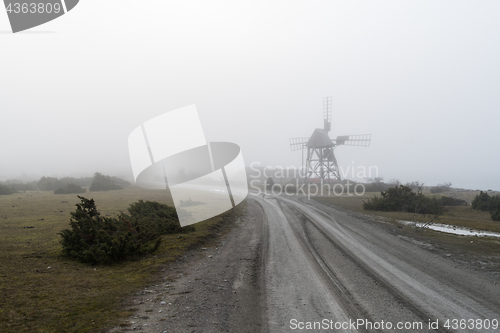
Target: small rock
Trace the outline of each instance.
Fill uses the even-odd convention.
[[[160,302],[160,304],[165,305],[166,303],[167,302],[164,301]],[[161,313],[161,310],[160,311]]]

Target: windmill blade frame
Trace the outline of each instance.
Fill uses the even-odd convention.
[[[299,137],[297,138],[290,138],[290,142],[291,150],[294,151],[303,149],[306,145],[310,138],[308,137]]]
[[[332,106],[332,98],[333,97],[329,96],[323,98],[323,113],[324,125],[324,129],[327,133],[331,130],[331,126]]]
[[[368,147],[370,146],[371,138],[371,134],[358,134],[354,135],[349,135],[339,136],[335,139],[331,141],[337,145],[357,146]]]

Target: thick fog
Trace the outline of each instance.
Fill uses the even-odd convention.
[[[301,166],[301,151],[290,151],[289,138],[310,136],[315,128],[323,127],[323,96],[333,96],[332,135],[372,133],[370,148],[341,146],[335,152],[341,168],[377,166],[380,177],[404,182],[418,180],[429,186],[448,181],[455,187],[500,190],[499,162],[500,124],[500,1],[165,1],[81,0],[76,8],[63,17],[23,33],[11,34],[6,12],[0,9],[0,180],[22,177],[91,175],[96,171],[132,178],[127,143],[129,132],[144,122],[160,114],[191,104],[196,104],[208,141],[232,141],[241,147],[246,165],[277,166]]]

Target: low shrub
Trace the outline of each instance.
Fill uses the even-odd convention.
[[[124,188],[125,187],[127,187],[131,185],[131,183],[121,178],[115,176],[111,176],[111,179],[115,184]]]
[[[66,185],[66,183],[56,178],[50,177],[41,177],[37,184],[38,189],[42,191],[53,191]]]
[[[104,191],[122,189],[122,187],[116,184],[110,176],[107,176],[100,173],[96,172],[93,179],[92,183],[89,189],[91,191]]]
[[[491,196],[487,193],[482,191],[477,195],[472,202],[472,209],[484,211],[493,211],[500,210],[500,196],[496,195],[495,196]]]
[[[55,190],[54,191],[55,194],[66,194],[81,193],[85,193],[86,191],[86,189],[85,189],[80,186],[73,184],[68,184]]]
[[[465,201],[465,200],[457,198],[455,198],[447,196],[442,196],[440,199],[442,202],[444,206],[465,206],[469,204]]]
[[[81,201],[76,207],[76,211],[71,213],[70,225],[71,229],[62,230],[59,234],[62,238],[61,242],[63,249],[63,254],[79,261],[93,264],[102,263],[107,264],[123,260],[131,256],[154,252],[158,247],[161,241],[161,235],[176,232],[186,232],[195,230],[193,226],[181,227],[174,208],[157,202],[140,201],[131,205],[128,209],[129,214],[122,213],[116,218],[102,217],[96,207],[94,200],[78,196]]]
[[[128,210],[128,214],[122,214],[135,226],[141,226],[141,228],[146,228],[160,234],[164,234],[194,231],[194,227],[192,225],[184,227],[181,227],[179,221],[176,209],[173,207],[157,202],[140,200],[136,203],[131,204]],[[181,211],[185,216],[190,214],[186,211]]]
[[[71,177],[64,177],[59,179],[66,184],[74,184],[83,187],[90,187],[91,183],[92,185],[93,177],[83,177],[79,178]]]
[[[409,186],[401,185],[390,188],[385,191],[381,191],[381,196],[376,196],[363,202],[363,207],[365,210],[384,211],[415,212],[415,213],[424,214],[441,215],[444,208],[443,202],[439,199],[435,197],[425,197],[422,193],[413,191]]]
[[[15,192],[11,187],[4,185],[0,184],[0,195],[9,195],[15,193]]]
[[[491,219],[495,221],[500,221],[500,209],[498,209],[495,211],[490,212],[491,216]]]
[[[473,209],[484,211],[489,211],[491,215],[491,219],[495,221],[500,221],[500,196],[498,195],[491,196],[487,193],[481,191],[474,199],[471,205]]]

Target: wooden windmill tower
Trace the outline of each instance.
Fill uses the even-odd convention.
[[[305,171],[305,181],[313,182],[318,181],[322,184],[331,181],[341,181],[341,177],[337,161],[334,154],[334,150],[337,146],[344,145],[369,147],[371,140],[371,134],[349,135],[337,136],[337,138],[332,140],[328,134],[331,129],[331,117],[332,101],[331,97],[324,97],[323,104],[324,127],[315,129],[311,137],[290,138],[291,151],[307,149],[307,154],[304,166]]]

